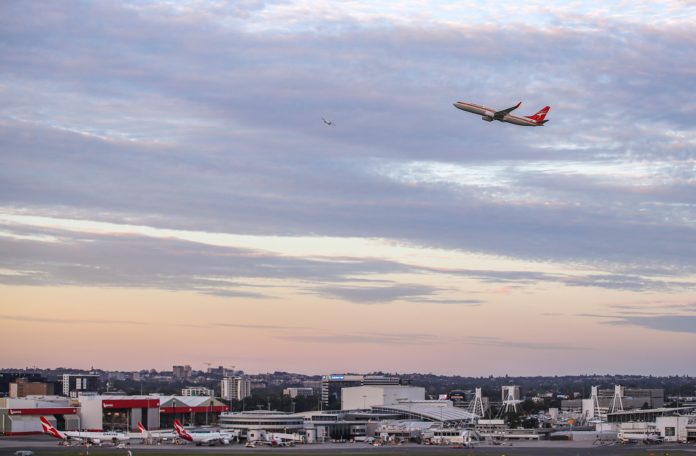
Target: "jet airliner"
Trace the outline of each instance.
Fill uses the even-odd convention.
[[[139,437],[157,441],[168,440],[173,440],[179,435],[173,430],[155,430],[151,431],[145,428],[145,426],[140,422],[138,422],[138,428],[140,433]]]
[[[40,416],[40,421],[42,426],[43,432],[48,434],[57,439],[59,439],[65,442],[75,441],[80,442],[87,442],[99,445],[104,442],[111,442],[115,444],[129,440],[129,436],[123,433],[115,432],[96,432],[74,431],[58,431],[44,416]]]
[[[523,126],[542,126],[549,121],[544,119],[550,109],[549,106],[544,107],[535,114],[530,116],[515,116],[510,113],[521,105],[520,101],[514,106],[503,110],[497,111],[481,105],[460,101],[453,104],[456,108],[482,116],[482,120],[490,122],[494,120],[510,123]]]
[[[230,444],[235,435],[227,432],[214,432],[189,431],[185,429],[179,421],[175,418],[174,423],[174,429],[180,438],[196,444],[198,446],[205,444],[213,445],[217,443]]]

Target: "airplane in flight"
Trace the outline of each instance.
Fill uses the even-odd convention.
[[[234,438],[233,434],[226,432],[213,431],[209,432],[195,431],[188,432],[181,424],[178,419],[174,419],[174,429],[179,437],[195,444],[199,446],[204,444],[213,445],[217,443],[221,443],[226,445],[231,443],[232,439]]]
[[[44,416],[40,417],[43,432],[48,434],[67,443],[72,441],[79,442],[87,442],[98,445],[107,442],[115,444],[121,443],[130,439],[130,438],[127,434],[118,432],[94,432],[72,431],[58,431]]]
[[[323,117],[322,118],[323,121],[326,125],[331,126],[335,126],[335,123],[332,121],[328,120]]]
[[[482,120],[490,122],[494,120],[510,123],[523,126],[543,126],[548,120],[544,119],[550,109],[549,106],[544,107],[535,114],[530,116],[515,116],[510,113],[521,105],[521,102],[512,107],[503,110],[497,111],[481,105],[460,101],[453,104],[456,108],[482,116]]]

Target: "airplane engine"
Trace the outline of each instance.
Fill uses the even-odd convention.
[[[230,440],[228,439],[222,439],[222,443],[226,445],[229,445],[230,444]]]
[[[97,445],[101,445],[101,440],[99,439],[91,439],[91,443]]]
[[[491,122],[495,119],[491,116],[485,115],[486,116],[482,116],[482,120],[489,122]]]

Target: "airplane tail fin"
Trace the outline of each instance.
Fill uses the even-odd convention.
[[[535,114],[531,116],[526,116],[530,119],[534,120],[534,121],[543,125],[545,117],[548,113],[550,109],[550,106],[546,106],[540,110]]]
[[[148,432],[146,428],[145,428],[141,422],[138,422],[138,428],[140,433],[147,434]]]
[[[52,425],[50,423],[44,416],[40,416],[40,421],[42,426],[43,432],[48,434],[56,438],[61,439],[65,439],[66,437]]]
[[[178,419],[175,419],[173,423],[175,431],[180,438],[191,441],[192,439],[191,435],[187,432]]]

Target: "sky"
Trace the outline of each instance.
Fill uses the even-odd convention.
[[[280,370],[305,373],[429,372],[448,375],[554,375],[594,373],[696,374],[696,1],[463,1],[194,0],[2,1],[0,5],[0,347],[0,367],[95,367],[114,370],[169,369],[176,364],[233,366],[250,373]],[[530,115],[549,104],[549,122],[541,129],[484,121],[451,105],[460,100],[502,109],[523,101],[516,114]]]

